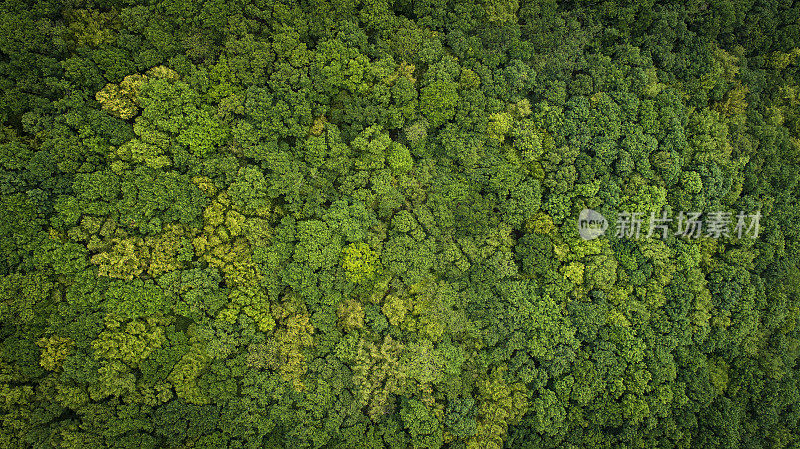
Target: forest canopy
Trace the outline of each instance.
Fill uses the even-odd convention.
[[[0,9],[0,448],[286,448],[297,449],[800,448],[800,8],[790,0],[655,1],[455,0],[151,0],[3,0]],[[580,231],[582,213],[609,219],[609,232],[588,240]],[[642,236],[611,230],[634,224],[633,217],[643,218]],[[691,230],[692,216],[718,223]]]

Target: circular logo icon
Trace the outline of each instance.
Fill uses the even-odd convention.
[[[605,233],[608,228],[608,222],[604,216],[598,212],[590,209],[583,209],[580,213],[578,219],[578,231],[582,239],[587,240],[591,240],[605,234]]]

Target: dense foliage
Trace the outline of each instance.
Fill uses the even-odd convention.
[[[800,448],[800,267],[800,9],[795,2],[778,0],[647,1],[403,0],[153,0],[4,0],[0,11],[0,448],[393,448]],[[579,238],[575,217],[586,207],[612,217],[618,212],[739,211],[762,213],[758,238]]]

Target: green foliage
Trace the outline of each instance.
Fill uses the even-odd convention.
[[[442,432],[440,420],[418,400],[411,399],[406,401],[400,412],[403,421],[411,436],[411,443],[413,448],[437,448],[442,446]]]
[[[455,448],[797,448],[800,333],[800,166],[800,14],[793,2],[576,2],[497,0],[443,2],[398,0],[333,1],[6,2],[0,8],[0,401],[0,448]],[[648,235],[647,222],[663,212],[675,220],[680,212],[715,213],[761,213],[759,237]],[[605,235],[591,241],[579,238],[575,220],[584,208],[601,212],[613,225]],[[642,239],[616,237],[621,211],[642,213]]]
[[[421,89],[420,96],[420,112],[434,128],[442,125],[449,120],[453,118],[459,99],[456,83],[446,80],[436,80]]]
[[[142,85],[147,81],[147,76],[137,75],[126,76],[124,80],[117,85],[109,84],[96,94],[96,100],[101,104],[103,108],[118,117],[126,120],[132,118],[138,114],[139,110],[139,96]]]
[[[354,243],[349,245],[343,249],[343,258],[342,263],[348,279],[355,283],[362,283],[371,280],[378,272],[378,256],[367,244],[363,243]]]

